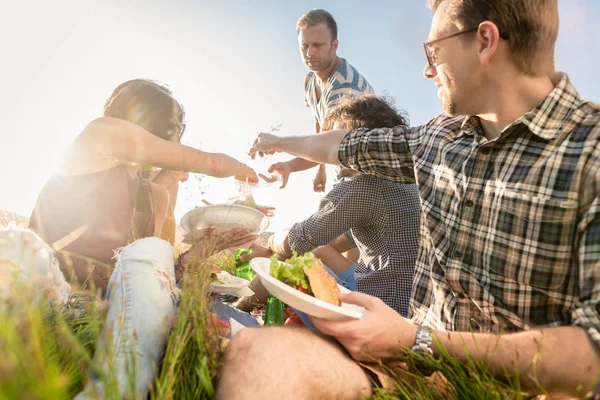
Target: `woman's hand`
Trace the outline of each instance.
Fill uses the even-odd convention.
[[[239,165],[234,176],[236,180],[253,183],[257,183],[258,181],[258,177],[255,171],[247,165],[242,163],[239,163]]]
[[[195,242],[189,250],[180,256],[180,258],[175,267],[176,282],[180,282],[186,272],[196,270],[198,267],[203,265],[210,256],[227,248],[238,247],[257,238],[258,234],[253,233],[247,229],[236,229],[219,232],[215,227],[208,227],[195,234],[194,238]],[[204,266],[207,268],[211,266]]]
[[[223,231],[219,230],[214,227],[209,227],[201,231],[202,232],[196,241],[188,251],[203,255],[207,258],[216,253],[225,249],[233,247],[238,247],[257,238],[258,234],[253,233],[248,229],[231,229]]]

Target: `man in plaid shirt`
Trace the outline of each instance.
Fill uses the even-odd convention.
[[[410,309],[411,321],[400,318],[378,300],[357,292],[343,297],[343,301],[361,305],[367,310],[361,320],[340,322],[314,319],[315,326],[324,334],[335,337],[356,361],[377,359],[389,364],[403,359],[406,348],[439,358],[441,344],[453,358],[483,364],[499,378],[519,376],[524,389],[539,390],[540,386],[554,394],[582,395],[593,387],[600,371],[600,106],[581,99],[566,74],[554,73],[554,46],[558,30],[557,0],[430,0],[434,15],[428,42],[424,46],[428,61],[424,73],[437,87],[444,113],[421,127],[331,132],[312,137],[282,138],[260,134],[251,152],[283,151],[315,161],[341,165],[397,182],[409,182],[416,175],[422,206],[420,254],[416,265]],[[332,370],[344,377],[344,384],[322,387],[318,397],[354,398],[372,393],[367,374],[334,348],[325,346],[315,335],[280,330],[276,335],[292,337],[299,349],[315,348],[315,356],[302,351],[311,371],[278,390],[295,390],[302,379]],[[243,351],[244,340],[268,341],[273,333],[249,333],[232,344],[232,352]],[[276,370],[285,377],[293,367],[281,362]],[[269,386],[261,386],[261,393],[268,393]]]

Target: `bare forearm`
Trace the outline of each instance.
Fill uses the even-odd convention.
[[[303,158],[298,157],[288,161],[292,172],[298,172],[307,170],[316,166],[320,164],[305,159]]]
[[[438,332],[435,336],[450,355],[464,362],[470,360],[483,363],[498,379],[519,376],[525,389],[535,389],[541,387],[551,392],[569,394],[581,394],[589,391],[600,374],[600,357],[597,347],[591,340],[583,328],[575,327],[558,327],[501,335],[460,333],[462,332]],[[436,356],[440,356],[440,350],[434,345]],[[577,393],[579,386],[583,386],[583,392]]]
[[[340,130],[335,131],[325,132],[316,135],[297,137],[287,137],[279,138],[277,146],[280,151],[318,163],[323,163],[328,164],[339,165],[338,152],[339,146],[342,140],[349,131]]]
[[[86,129],[89,134],[88,146],[92,147],[105,156],[109,156],[121,160],[153,165],[160,168],[178,171],[195,172],[217,177],[227,177],[237,174],[236,167],[241,164],[230,157],[223,154],[208,153],[174,142],[161,139],[142,128],[130,122],[108,118],[101,118],[92,122]]]
[[[153,177],[149,177],[151,181],[167,189],[171,188],[170,187],[178,185],[179,181],[176,174],[171,170],[163,169]]]
[[[313,250],[313,254],[317,257],[338,276],[342,274],[346,269],[352,265],[352,262],[345,257],[339,252],[330,245],[324,245],[326,246],[321,246]]]

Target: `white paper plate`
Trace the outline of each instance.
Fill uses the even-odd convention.
[[[248,287],[249,281],[234,276],[225,271],[223,271],[217,274],[216,274],[218,279],[230,283],[218,282],[211,283],[210,288],[211,292],[215,293],[224,294],[232,294],[236,293],[242,289]]]
[[[264,287],[273,295],[283,302],[296,309],[312,316],[329,320],[339,320],[360,319],[364,311],[362,307],[344,303],[340,306],[336,306],[323,301],[295,289],[276,279],[270,275],[270,259],[266,258],[255,258],[250,261],[251,268],[255,271]],[[348,289],[338,285],[340,289],[341,293],[350,293]]]
[[[194,232],[210,226],[213,226],[219,229],[230,229],[243,228],[259,234],[265,231],[269,225],[269,220],[264,214],[257,210],[249,207],[238,205],[226,204],[198,207],[186,213],[182,218],[180,224],[183,229],[187,232]]]

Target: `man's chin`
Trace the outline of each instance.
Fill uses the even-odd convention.
[[[458,115],[456,108],[456,106],[453,102],[443,101],[442,99],[442,105],[441,103],[443,113],[447,116],[450,117],[454,117]]]
[[[322,66],[319,64],[305,64],[308,69],[313,72],[319,72],[323,70]]]

